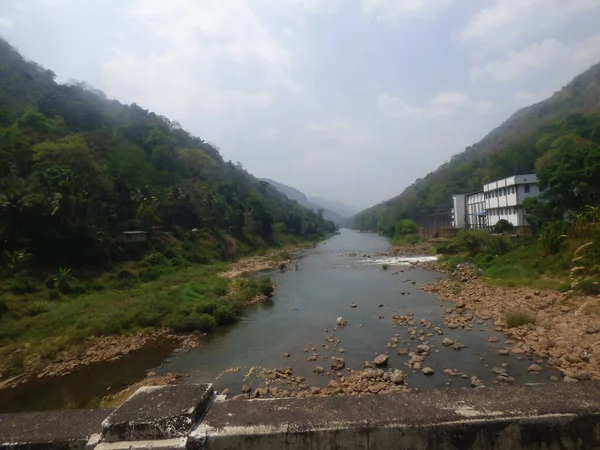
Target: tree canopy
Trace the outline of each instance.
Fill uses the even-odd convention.
[[[26,249],[36,263],[78,265],[118,258],[121,250],[114,237],[126,230],[150,230],[157,225],[172,230],[193,231],[222,241],[227,235],[251,246],[271,244],[288,235],[308,239],[335,231],[337,227],[318,214],[300,206],[249,174],[239,165],[224,161],[216,147],[184,131],[179,124],[133,104],[128,106],[112,100],[82,83],[56,84],[53,73],[23,58],[4,41],[0,40],[0,135],[0,249],[10,252]]]

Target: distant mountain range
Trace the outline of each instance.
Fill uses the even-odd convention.
[[[357,213],[357,209],[338,201],[323,199],[319,197],[308,197],[302,192],[295,188],[283,184],[267,178],[261,178],[261,181],[266,182],[285,195],[290,199],[296,201],[301,205],[316,211],[322,208],[324,218],[332,221],[340,227],[347,227],[347,218]]]

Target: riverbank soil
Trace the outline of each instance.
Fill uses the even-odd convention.
[[[512,338],[505,341],[505,345],[499,348],[499,352],[509,352],[513,354],[543,358],[549,366],[558,369],[563,375],[563,381],[568,382],[600,379],[600,296],[590,296],[578,295],[573,292],[561,293],[556,291],[527,288],[512,288],[486,285],[471,265],[463,264],[456,267],[452,272],[452,278],[439,280],[427,286],[423,289],[436,295],[441,299],[452,302],[453,306],[447,310],[444,318],[449,327],[464,328],[474,321],[493,320],[497,330],[505,332]]]

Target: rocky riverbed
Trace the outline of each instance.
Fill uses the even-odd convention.
[[[444,320],[449,328],[470,329],[474,324],[493,319],[496,330],[505,332],[513,338],[506,341],[506,346],[498,349],[499,354],[512,354],[532,357],[545,361],[551,367],[558,369],[563,375],[563,381],[568,382],[600,379],[600,296],[581,296],[573,292],[561,293],[556,291],[540,290],[529,288],[510,288],[486,285],[472,266],[464,264],[457,267],[452,273],[452,278],[439,280],[424,287],[427,292],[433,293],[442,299],[452,302],[452,306],[445,311]],[[531,323],[509,328],[507,321],[511,314],[528,317]]]

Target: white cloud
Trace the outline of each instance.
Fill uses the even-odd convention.
[[[282,136],[282,131],[278,128],[272,127],[261,130],[256,134],[256,138],[261,141],[268,142],[278,142]]]
[[[375,17],[377,21],[394,23],[402,19],[410,18],[429,19],[433,19],[454,3],[454,0],[362,0],[362,9],[364,13]]]
[[[465,40],[480,41],[486,44],[505,44],[520,36],[533,34],[557,27],[565,23],[573,17],[580,14],[600,8],[600,0],[496,0],[495,6],[484,9],[474,16],[462,32],[461,37]]]
[[[0,28],[6,28],[10,29],[14,28],[14,23],[7,18],[1,17],[0,18]]]
[[[249,109],[265,108],[279,92],[298,93],[301,89],[291,78],[292,57],[272,35],[248,0],[172,0],[166,3],[161,0],[135,0],[130,11],[131,18],[148,33],[147,39],[157,41],[152,50],[145,52],[122,49],[102,67],[107,94],[128,101],[140,101],[169,115],[180,117],[192,114],[200,117],[218,114],[240,114]]]
[[[388,93],[382,94],[377,98],[377,108],[391,117],[399,119],[412,119],[433,118],[445,116],[454,116],[460,113],[470,112],[476,114],[485,114],[490,112],[492,107],[491,103],[473,100],[468,96],[463,94],[447,92],[448,93],[440,93],[431,99],[428,106],[422,108],[410,106],[397,97]]]
[[[518,107],[523,107],[531,105],[539,102],[543,100],[548,97],[548,93],[540,92],[519,92],[514,95],[514,99],[515,103]]]
[[[498,82],[511,82],[537,75],[541,71],[548,71],[558,76],[562,82],[566,82],[574,76],[600,61],[600,34],[596,34],[570,46],[555,39],[547,39],[539,43],[533,44],[521,51],[508,51],[504,58],[489,62],[483,67],[476,67],[471,70],[471,74],[479,74],[475,77],[471,76],[473,82],[485,75]]]
[[[281,10],[284,10],[290,13],[311,13],[315,14],[320,13],[329,13],[335,11],[339,5],[339,0],[258,0],[262,3],[270,8],[277,8]]]

